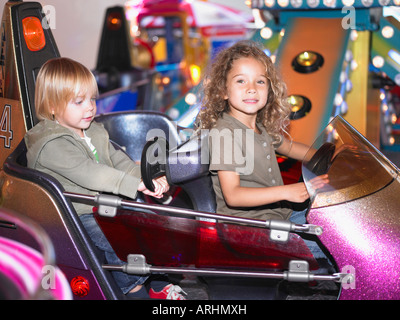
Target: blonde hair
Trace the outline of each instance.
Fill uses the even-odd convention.
[[[261,62],[265,65],[265,70],[269,88],[267,105],[258,112],[257,121],[263,125],[268,133],[273,137],[275,143],[279,143],[281,138],[281,134],[286,132],[286,128],[289,123],[290,107],[287,101],[286,85],[281,79],[272,61],[254,41],[244,40],[238,42],[232,46],[221,51],[215,57],[211,66],[203,80],[202,104],[197,118],[199,127],[203,129],[210,129],[215,126],[217,120],[221,117],[223,112],[229,111],[229,106],[228,101],[224,99],[226,92],[227,76],[235,61],[241,58],[253,58]]]
[[[55,58],[47,61],[41,68],[36,79],[35,96],[35,104],[36,114],[39,120],[48,119],[53,120],[55,112],[62,114],[70,101],[80,95],[84,95],[89,94],[97,97],[98,93],[98,89],[96,80],[90,70],[78,62],[68,58]]]

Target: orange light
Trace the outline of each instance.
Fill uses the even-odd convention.
[[[120,13],[118,12],[112,12],[107,18],[107,25],[110,30],[115,30],[113,31],[119,30],[122,24],[122,18]]]
[[[199,66],[195,65],[190,65],[190,72],[192,80],[194,85],[196,85],[200,82],[201,74],[201,68]]]
[[[162,84],[164,85],[168,85],[170,82],[170,78],[168,77],[163,77],[162,80]]]
[[[46,42],[43,28],[40,20],[36,17],[27,17],[22,20],[23,32],[25,41],[29,50],[32,51],[38,51],[44,48]]]
[[[70,284],[73,294],[79,297],[83,297],[87,295],[88,294],[90,289],[88,280],[81,276],[76,276],[71,280]]]

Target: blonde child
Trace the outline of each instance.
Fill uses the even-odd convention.
[[[36,79],[35,102],[36,114],[40,122],[25,134],[28,166],[46,173],[56,178],[62,185],[66,191],[94,195],[100,192],[117,194],[135,199],[138,190],[151,196],[160,198],[169,188],[165,177],[154,180],[155,192],[148,191],[141,180],[140,167],[129,158],[124,152],[115,149],[109,140],[108,134],[102,125],[93,121],[96,111],[96,99],[98,92],[96,80],[90,71],[80,63],[67,58],[56,58],[48,61],[43,65]],[[105,253],[106,260],[110,264],[123,264],[116,255],[93,217],[91,205],[74,203],[74,207],[89,235],[97,247]],[[121,272],[113,272],[113,275],[124,294],[139,297],[148,297],[143,285],[147,278],[133,275],[128,275]]]

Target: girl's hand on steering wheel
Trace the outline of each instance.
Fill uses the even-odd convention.
[[[313,190],[317,190],[322,188],[326,185],[330,183],[329,182],[328,174],[322,174],[324,175],[317,176],[309,181],[310,185],[310,186]]]

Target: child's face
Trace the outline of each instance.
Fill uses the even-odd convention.
[[[228,100],[230,108],[229,112],[233,116],[240,119],[252,117],[250,118],[252,119],[257,116],[257,112],[266,105],[268,96],[268,81],[266,75],[266,68],[263,63],[253,58],[241,58],[233,62],[232,68],[227,74],[226,95],[224,98]]]
[[[64,113],[60,115],[56,115],[56,119],[61,125],[70,129],[75,132],[82,137],[84,136],[83,131],[89,127],[93,119],[96,114],[96,102],[95,98],[88,94],[84,95],[86,96],[81,95],[73,99],[68,103]]]

